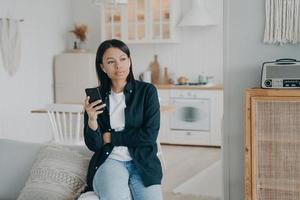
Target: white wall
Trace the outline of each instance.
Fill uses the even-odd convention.
[[[24,19],[20,28],[22,41],[21,46],[21,64],[15,76],[9,76],[3,67],[2,58],[0,55],[0,89],[1,93],[0,102],[0,137],[22,140],[35,141],[44,141],[50,138],[50,127],[45,114],[31,114],[29,110],[40,108],[45,104],[53,102],[53,83],[52,76],[53,56],[65,50],[67,44],[68,32],[71,28],[72,21],[71,12],[71,0],[29,0],[25,1],[21,0],[0,0],[0,17],[8,17],[20,19]]]
[[[206,9],[210,12],[212,17],[216,22],[218,26],[210,27],[190,27],[178,28],[178,31],[181,32],[180,43],[174,44],[128,44],[132,54],[134,73],[137,78],[140,73],[148,69],[150,64],[154,59],[154,54],[158,54],[158,59],[162,71],[164,67],[168,67],[169,72],[173,72],[178,76],[187,76],[192,81],[198,81],[198,76],[201,72],[215,77],[214,81],[217,83],[223,83],[223,0],[211,0],[206,2]],[[73,0],[72,6],[74,17],[74,21],[78,23],[86,23],[90,28],[88,46],[92,52],[96,52],[98,46],[101,41],[100,16],[100,11],[98,7],[92,5],[92,1],[80,0]],[[183,0],[179,3],[181,3],[183,14],[190,8],[191,1]],[[178,16],[179,20],[182,16]]]
[[[244,91],[246,88],[259,87],[260,81],[260,74],[261,66],[264,61],[271,61],[280,58],[291,58],[300,59],[300,45],[287,45],[283,46],[271,45],[266,45],[262,43],[264,30],[264,1],[260,0],[245,1],[237,0],[224,0],[225,23],[224,52],[224,78],[225,88],[224,92],[225,98],[224,112],[225,116],[224,126],[225,130],[225,158],[224,160],[226,167],[225,175],[229,178],[229,184],[225,185],[229,188],[230,193],[226,195],[228,200],[240,200],[244,198],[244,184],[243,180],[244,174],[244,151],[243,147],[244,121]]]
[[[96,52],[97,49],[100,43],[101,34],[100,19],[100,7],[93,4],[93,0],[71,0],[72,4],[72,15],[74,23],[75,24],[86,24],[88,27],[86,44],[88,49],[92,52]]]

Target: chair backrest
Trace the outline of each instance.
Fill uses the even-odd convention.
[[[49,104],[45,106],[49,117],[53,132],[53,140],[55,143],[68,144],[79,144],[77,145],[83,144],[83,127],[82,129],[83,121],[82,123],[83,117],[83,112],[84,110],[83,105],[79,104]]]

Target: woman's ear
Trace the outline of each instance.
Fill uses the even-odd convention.
[[[103,72],[106,73],[105,69],[103,65],[104,64],[100,64],[100,66]]]

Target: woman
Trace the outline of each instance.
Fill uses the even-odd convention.
[[[160,123],[160,109],[157,92],[156,88],[151,84],[138,81],[134,79],[129,48],[122,41],[113,39],[105,41],[98,47],[96,58],[96,67],[98,78],[100,82],[100,92],[103,102],[100,100],[89,103],[89,96],[85,101],[85,119],[84,136],[85,142],[88,148],[95,152],[90,162],[87,180],[88,186],[87,190],[93,190],[101,200],[120,200],[124,199],[145,200],[162,200],[162,195],[161,188],[162,170],[160,162],[157,156],[157,148],[156,141],[158,134]]]

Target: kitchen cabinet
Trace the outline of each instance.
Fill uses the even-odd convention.
[[[169,120],[168,122],[169,117],[172,113],[172,111],[168,112],[161,112],[160,126],[159,137],[160,143],[164,143],[168,140],[166,132],[168,131],[169,127]],[[159,98],[160,106],[169,106],[169,102],[170,90],[167,90],[157,89]]]
[[[190,145],[221,146],[222,144],[222,133],[223,105],[223,91],[222,87],[184,86],[185,87],[180,86],[164,87],[157,86],[161,104],[175,108],[173,112],[162,113],[161,118],[161,126],[159,135],[161,143],[176,144]]]
[[[245,178],[245,200],[263,200],[286,199],[295,200],[300,198],[300,194],[299,190],[300,186],[300,136],[299,132],[300,124],[300,90],[261,89],[248,89],[246,92],[245,115]]]
[[[96,73],[95,64],[95,54],[89,53],[63,53],[65,54],[56,55],[54,59],[54,91],[55,103],[83,103],[85,98],[85,88],[94,87],[98,86],[98,79]]]
[[[179,30],[176,26],[176,24],[180,16],[180,0],[128,0],[126,4],[119,4],[105,3],[101,5],[101,22],[102,40],[111,39],[113,38],[122,40],[127,43],[152,43],[177,42]]]

